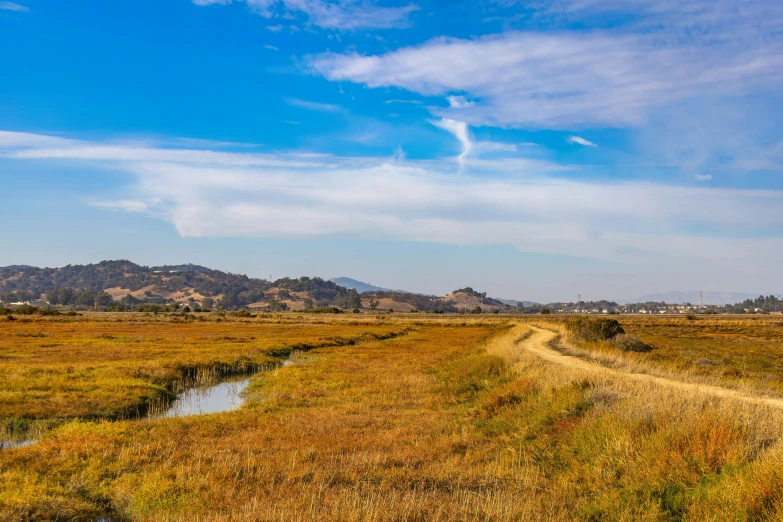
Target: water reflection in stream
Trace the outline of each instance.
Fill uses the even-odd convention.
[[[153,419],[217,413],[234,410],[242,406],[244,399],[241,395],[250,383],[251,375],[224,381],[212,386],[190,388],[179,394],[175,400],[169,404],[167,411],[157,415],[151,415]],[[291,365],[294,361],[290,358],[280,363],[283,367]]]
[[[36,443],[38,440],[23,440],[19,441],[4,441],[0,442],[0,450],[5,449],[9,449],[22,447],[31,445]]]
[[[250,383],[250,377],[223,382],[216,385],[202,388],[192,388],[180,394],[169,406],[167,411],[154,418],[178,417],[222,412],[229,411],[239,408],[243,402],[242,393]]]
[[[244,400],[242,394],[250,384],[251,376],[246,375],[241,377],[227,380],[211,386],[190,388],[178,395],[176,399],[166,406],[166,410],[156,414],[150,415],[149,419],[157,419],[216,413],[234,410],[242,406]],[[37,440],[6,441],[0,441],[0,450],[18,448],[35,444]],[[281,362],[281,366],[288,366],[293,363],[292,358]]]

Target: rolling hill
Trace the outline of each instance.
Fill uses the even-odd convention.
[[[246,308],[269,309],[302,309],[307,304],[314,306],[357,306],[361,304],[356,293],[332,282],[317,278],[302,277],[298,279],[284,278],[273,282],[215,270],[192,264],[149,267],[138,265],[126,260],[118,260],[85,265],[70,265],[59,268],[41,268],[25,266],[0,267],[0,300],[7,302],[38,300],[68,305],[80,304],[87,307],[86,301],[77,304],[78,298],[70,295],[88,292],[106,294],[126,308],[144,303],[160,305],[177,303],[182,305],[211,307],[218,306],[227,309]],[[54,294],[60,289],[74,290],[67,294],[72,297],[64,300]]]
[[[400,293],[411,293],[404,290],[384,288],[347,277],[339,277],[330,279],[331,282],[348,289],[354,289],[359,293],[376,291]]]
[[[515,307],[508,302],[491,298],[468,287],[457,290],[444,297],[380,288],[349,278],[337,278],[329,281],[316,277],[284,278],[273,281],[224,272],[195,264],[143,266],[124,259],[84,265],[70,265],[58,268],[41,268],[24,265],[17,265],[0,268],[0,302],[6,304],[22,302],[37,302],[41,304],[86,309],[114,308],[128,310],[154,306],[182,307],[232,310],[239,309],[280,311],[335,307],[346,309],[362,308],[375,310],[451,312],[476,310],[478,306],[484,311],[511,311]]]

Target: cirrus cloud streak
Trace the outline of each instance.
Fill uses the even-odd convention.
[[[518,158],[511,167],[480,168],[477,162],[468,174],[455,172],[452,160],[411,161],[400,158],[342,157],[321,154],[255,153],[209,151],[91,142],[31,134],[0,132],[0,161],[36,161],[43,168],[55,168],[63,162],[76,162],[90,169],[125,173],[130,187],[118,198],[90,202],[96,207],[155,215],[169,222],[185,237],[312,237],[321,236],[445,243],[461,245],[512,245],[521,251],[585,257],[620,262],[705,263],[726,268],[742,267],[749,258],[759,260],[759,270],[783,248],[783,192],[767,190],[736,190],[640,183],[600,183],[550,177],[545,164],[539,169],[536,162]],[[509,159],[474,158],[486,167]]]
[[[783,46],[776,36],[747,46],[742,41],[706,46],[696,42],[672,44],[662,35],[593,32],[512,32],[472,39],[436,38],[418,46],[408,47],[377,55],[325,53],[309,58],[310,70],[333,81],[349,81],[375,88],[396,87],[427,96],[464,92],[481,99],[480,103],[453,103],[447,108],[432,108],[433,113],[444,118],[459,119],[475,125],[564,129],[607,126],[626,127],[640,125],[656,109],[693,96],[712,95],[738,96],[778,87],[783,79]]]

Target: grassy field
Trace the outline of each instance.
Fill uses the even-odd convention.
[[[557,329],[557,320],[544,324],[540,318],[440,317],[418,315],[307,317],[284,314],[266,318],[194,322],[148,317],[119,321],[101,316],[0,324],[3,390],[12,377],[38,368],[52,373],[52,388],[39,381],[41,397],[20,392],[26,405],[4,410],[3,418],[16,418],[31,409],[42,418],[62,415],[53,405],[67,401],[72,416],[94,418],[69,422],[46,433],[37,445],[0,451],[0,520],[92,520],[107,514],[114,520],[376,520],[380,521],[513,520],[767,520],[783,517],[783,412],[553,365],[522,349],[531,322]],[[297,356],[295,364],[254,375],[244,408],[219,414],[147,421],[107,421],[118,410],[95,408],[83,386],[114,386],[108,376],[118,375],[162,388],[182,377],[183,368],[231,366],[242,360],[264,364],[297,345],[313,348]],[[774,346],[765,344],[756,324],[720,318],[704,325],[692,342],[670,319],[622,319],[627,328],[657,347],[648,354],[620,354],[633,364],[656,364],[671,375],[690,375],[681,359],[708,353],[732,366],[747,357],[773,360]],[[706,346],[709,327],[717,333],[730,329],[745,330],[740,348],[724,339]],[[78,375],[82,368],[94,368],[98,378],[76,379],[73,387],[64,386],[58,371]],[[595,346],[573,346],[574,350],[602,350]],[[659,352],[660,360],[635,358]],[[139,404],[130,393],[123,404]],[[764,371],[781,378],[772,365]]]
[[[41,318],[0,323],[0,432],[17,430],[43,423],[58,423],[68,419],[115,419],[143,415],[151,406],[166,400],[184,384],[218,378],[226,375],[251,372],[280,362],[294,349],[299,351],[326,345],[337,345],[404,331],[405,327],[392,326],[381,321],[333,321],[329,323],[265,320],[251,322],[214,317],[204,321],[184,320],[180,317],[148,316],[106,316],[102,314],[84,318],[51,319]]]
[[[645,353],[626,352],[618,349],[609,342],[571,342],[563,347],[579,355],[588,357],[610,366],[677,378],[691,381],[718,385],[783,397],[783,316],[716,316],[702,315],[689,318],[678,316],[651,317],[647,316],[621,316],[617,317],[627,333],[638,337],[655,349]]]

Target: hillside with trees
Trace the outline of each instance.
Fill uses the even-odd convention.
[[[126,310],[154,305],[161,306],[233,310],[245,308],[280,310],[335,306],[341,308],[361,308],[361,301],[356,292],[317,277],[285,278],[273,281],[224,272],[192,264],[151,267],[141,266],[126,260],[118,260],[86,265],[70,265],[60,268],[41,268],[19,265],[0,268],[0,302],[7,304],[38,301],[45,305],[103,309],[109,307]]]
[[[253,311],[318,310],[333,308],[348,310],[360,309],[448,313],[464,310],[476,313],[483,311],[517,311],[521,310],[469,288],[460,289],[444,297],[380,289],[363,293],[317,277],[284,278],[272,281],[216,270],[193,264],[169,265],[150,267],[139,265],[127,260],[117,260],[85,265],[70,265],[59,268],[41,268],[24,265],[17,265],[0,268],[0,303],[6,305],[18,303],[33,303],[48,307],[84,309],[139,310],[177,309],[202,310],[234,310],[245,309]]]
[[[783,312],[783,300],[773,295],[765,296],[761,295],[754,299],[747,299],[734,305],[729,305],[726,307],[731,313],[760,312],[764,313]]]
[[[188,264],[146,267],[124,259],[84,265],[69,265],[59,268],[40,268],[27,265],[0,266],[0,307],[33,304],[45,307],[99,310],[204,310],[297,311],[337,309],[346,310],[362,309],[384,311],[450,313],[461,312],[484,313],[595,313],[600,314],[709,312],[714,313],[783,313],[783,300],[773,295],[761,296],[731,305],[676,305],[659,302],[621,304],[606,300],[537,304],[496,299],[469,287],[461,288],[443,297],[400,291],[377,289],[363,292],[317,277],[284,278],[272,281],[211,269],[200,265]]]

